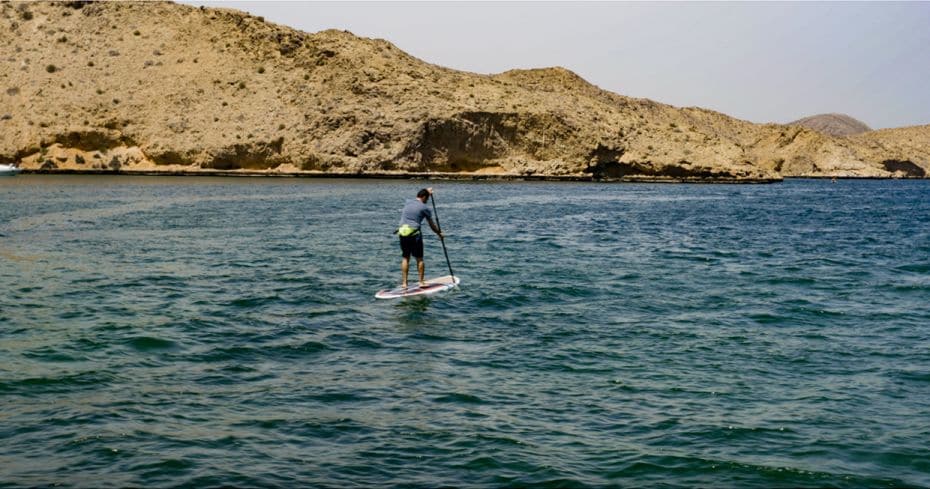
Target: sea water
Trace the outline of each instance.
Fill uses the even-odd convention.
[[[0,181],[0,486],[125,487],[439,487],[644,487],[930,486],[930,181],[858,181],[792,180],[770,186],[547,183],[467,183],[408,181],[21,175]],[[429,298],[378,302],[373,292],[400,283],[398,242],[393,234],[402,204],[423,186],[433,186],[450,262],[462,286]],[[439,240],[425,231],[427,276],[449,274]]]

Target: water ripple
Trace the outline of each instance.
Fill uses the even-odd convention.
[[[927,262],[930,184],[922,181],[793,181],[767,186],[610,185],[530,183],[434,183],[449,253],[464,285],[449,294],[396,302],[375,301],[372,291],[397,282],[396,213],[423,182],[132,178],[24,176],[0,181],[0,463],[3,487],[294,487],[930,487],[926,419],[930,419],[930,266]],[[426,235],[429,276],[447,273],[439,242]]]

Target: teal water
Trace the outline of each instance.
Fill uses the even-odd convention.
[[[930,181],[795,181],[763,186],[432,182],[453,266],[464,284],[448,294],[401,301],[375,301],[373,292],[399,282],[399,251],[392,232],[402,204],[423,182],[208,178],[100,177],[23,175],[0,180],[0,487],[221,487],[722,487],[930,487]],[[447,274],[439,242],[427,233],[427,275]]]

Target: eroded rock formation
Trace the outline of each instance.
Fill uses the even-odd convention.
[[[701,180],[753,180],[795,176],[925,176],[930,168],[930,126],[869,132],[841,139],[799,126],[753,124],[700,108],[679,108],[604,91],[562,68],[511,71],[491,76],[451,70],[415,59],[386,41],[361,38],[338,30],[306,34],[233,10],[192,7],[165,2],[4,2],[0,8],[0,45],[5,46],[0,64],[0,162],[18,162],[28,169],[106,171],[247,171],[372,174],[421,172]]]

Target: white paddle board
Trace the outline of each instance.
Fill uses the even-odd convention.
[[[398,287],[393,289],[384,289],[379,291],[374,295],[378,299],[391,299],[423,295],[429,295],[452,289],[460,283],[459,277],[453,277],[449,275],[432,279],[426,281],[425,285],[421,286],[418,284],[410,285],[405,288]]]

